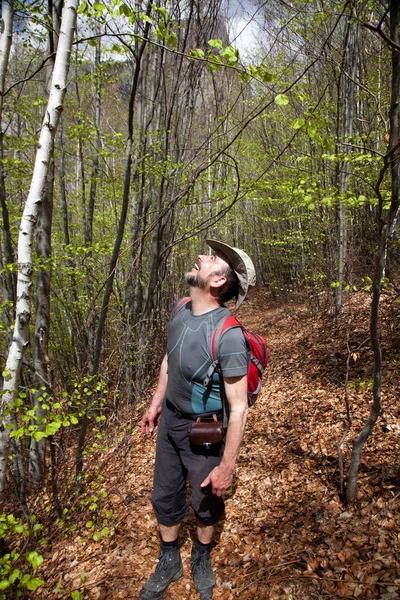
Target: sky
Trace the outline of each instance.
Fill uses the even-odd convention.
[[[257,53],[260,48],[259,43],[265,33],[262,28],[262,8],[255,6],[250,0],[227,0],[227,11],[229,19],[229,34],[232,44],[239,49],[241,58],[245,61],[251,60]]]

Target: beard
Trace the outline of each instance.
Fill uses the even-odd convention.
[[[200,276],[200,272],[198,272],[194,275],[190,273],[185,274],[185,280],[188,285],[192,287],[196,287],[200,289],[205,289],[207,284],[207,279],[202,279]]]

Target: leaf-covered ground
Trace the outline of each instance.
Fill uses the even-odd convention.
[[[337,321],[323,312],[315,317],[307,306],[290,303],[283,306],[275,304],[268,293],[258,289],[241,310],[240,318],[248,327],[266,336],[270,349],[270,361],[261,396],[251,411],[245,440],[238,466],[234,489],[226,500],[226,517],[218,533],[218,543],[212,553],[218,585],[214,592],[214,599],[227,600],[236,598],[312,600],[341,598],[382,599],[400,598],[400,466],[399,348],[400,312],[393,294],[387,291],[381,304],[384,370],[382,414],[363,452],[360,469],[358,501],[353,508],[345,508],[339,497],[339,471],[336,445],[343,433],[346,420],[344,385],[348,365],[348,390],[353,426],[343,448],[345,471],[348,467],[351,439],[366,421],[372,397],[371,387],[373,367],[369,339],[369,295],[360,293],[352,296]],[[144,439],[136,425],[127,444],[117,443],[109,432],[109,449],[100,453],[87,467],[89,475],[81,502],[82,511],[74,511],[54,528],[43,554],[46,560],[38,574],[47,582],[33,596],[46,599],[70,598],[72,590],[79,590],[82,598],[107,600],[137,598],[142,585],[155,567],[159,541],[150,501],[155,439]],[[181,550],[184,563],[184,576],[170,587],[165,598],[170,600],[197,599],[190,576],[191,536],[196,525],[190,515],[181,528]]]

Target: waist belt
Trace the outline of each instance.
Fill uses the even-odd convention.
[[[213,421],[213,415],[216,414],[218,420],[222,420],[222,410],[218,411],[210,412],[199,414],[189,414],[183,413],[180,409],[175,406],[167,399],[166,404],[167,408],[173,412],[178,418],[182,418],[196,421],[199,417],[203,420],[208,420]]]

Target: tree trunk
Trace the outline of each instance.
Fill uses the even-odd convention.
[[[355,76],[357,68],[358,46],[358,28],[350,21],[347,26],[344,47],[344,55],[341,70],[341,92],[339,105],[342,106],[341,113],[340,139],[339,143],[344,144],[350,140],[353,132],[354,103]],[[345,197],[348,186],[347,182],[349,169],[348,163],[343,160],[340,164],[340,170],[338,176],[339,205],[338,210],[338,241],[339,245],[338,252],[338,277],[337,286],[335,289],[335,305],[336,315],[340,312],[342,305],[343,283],[344,285],[347,257],[347,238],[348,232],[347,215]],[[344,145],[340,149],[341,153],[347,154],[351,151],[348,146]]]
[[[36,239],[36,252],[41,264],[36,276],[36,312],[34,351],[34,387],[38,390],[33,397],[33,408],[35,412],[34,422],[39,426],[39,430],[44,431],[45,427],[43,422],[48,412],[42,408],[41,396],[43,387],[49,394],[50,386],[47,361],[49,333],[50,329],[50,310],[51,270],[49,264],[51,256],[51,242],[55,170],[53,151],[50,156],[46,185],[38,220]],[[45,472],[45,461],[46,441],[45,437],[38,441],[32,437],[30,445],[29,462],[29,482],[37,487],[43,483]],[[57,50],[62,6],[62,0],[49,0],[48,10],[52,25],[49,32],[49,55],[53,56]],[[50,93],[49,87],[54,67],[54,59],[48,61],[46,73],[46,96]]]
[[[392,70],[390,119],[390,138],[388,151],[385,157],[385,163],[376,187],[380,210],[379,242],[372,288],[373,292],[370,323],[370,331],[371,343],[374,354],[374,368],[373,403],[368,420],[358,436],[354,439],[349,470],[348,484],[346,492],[346,499],[348,504],[353,504],[356,498],[358,473],[362,450],[366,441],[371,433],[379,416],[381,407],[382,357],[379,336],[379,305],[381,293],[382,282],[385,272],[388,239],[393,235],[399,213],[400,199],[400,167],[399,134],[400,73],[400,53],[398,49],[400,45],[400,36],[399,32],[400,20],[400,8],[397,0],[390,0],[390,25],[391,39],[393,43],[392,52]],[[383,200],[380,193],[379,187],[385,173],[389,168],[391,173],[391,203],[385,219],[382,215]]]
[[[71,50],[77,15],[78,0],[67,0],[64,8],[58,48],[55,61],[50,94],[40,134],[31,184],[21,220],[18,244],[18,267],[16,315],[12,342],[9,349],[5,371],[2,401],[2,421],[0,433],[0,505],[4,503],[5,484],[10,431],[7,426],[12,420],[13,406],[18,393],[23,356],[29,340],[29,328],[31,313],[31,293],[33,269],[32,258],[32,246],[35,228],[43,199],[50,162],[54,146],[54,139],[63,106],[66,89]]]
[[[2,274],[3,302],[10,303],[4,307],[3,314],[3,318],[9,338],[9,343],[11,343],[12,337],[11,325],[14,319],[15,310],[16,275],[8,268],[14,261],[14,254],[12,245],[9,216],[6,195],[5,177],[3,163],[4,154],[3,141],[3,126],[2,122],[3,106],[3,98],[5,90],[5,81],[8,67],[13,31],[13,18],[14,12],[13,5],[13,0],[3,0],[2,7],[2,31],[0,41],[0,203],[2,212],[3,232],[3,241],[4,263],[1,268]]]

